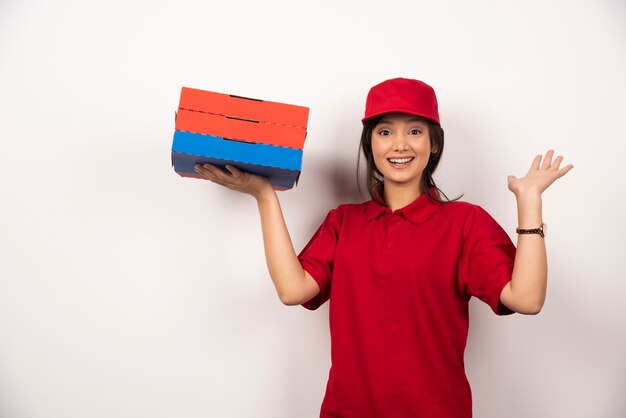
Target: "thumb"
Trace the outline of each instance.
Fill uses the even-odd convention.
[[[512,184],[510,183],[514,181],[518,179],[515,176],[511,175],[510,174],[507,178],[507,180],[508,184]]]

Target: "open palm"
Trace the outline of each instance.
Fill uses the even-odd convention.
[[[534,159],[528,172],[524,177],[518,178],[512,175],[508,176],[508,187],[516,196],[525,193],[536,193],[540,194],[552,184],[557,179],[563,176],[573,168],[573,164],[568,164],[567,166],[560,168],[563,158],[561,155],[553,160],[554,150],[548,150],[545,156],[537,155]]]

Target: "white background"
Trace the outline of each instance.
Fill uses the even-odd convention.
[[[169,155],[180,88],[186,86],[308,106],[311,110],[300,185],[279,195],[296,249],[300,251],[329,210],[342,202],[359,201],[354,178],[360,123],[367,89],[382,80],[399,76],[421,79],[436,87],[447,147],[436,179],[445,192],[485,207],[515,239],[516,205],[506,186],[507,174],[524,175],[534,155],[553,147],[576,167],[544,193],[544,217],[550,229],[547,241],[550,269],[548,301],[540,315],[498,318],[480,301],[473,301],[466,365],[474,396],[476,418],[616,418],[626,416],[625,236],[624,129],[626,54],[626,6],[622,0],[502,1],[221,1],[183,2],[111,0],[106,2],[1,0],[0,5],[0,373],[0,418],[316,417],[330,366],[327,304],[315,312],[280,304],[265,268],[258,217],[254,200],[200,180],[179,178],[171,168]]]

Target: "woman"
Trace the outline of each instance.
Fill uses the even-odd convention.
[[[372,199],[364,203],[343,205],[331,211],[303,251],[297,256],[290,239],[276,194],[267,179],[242,172],[231,166],[226,167],[231,175],[212,165],[196,166],[197,171],[211,181],[255,197],[260,211],[267,266],[282,303],[314,309],[330,299],[331,368],[320,417],[411,417],[452,418],[471,417],[471,390],[464,371],[463,356],[468,332],[468,303],[471,296],[479,297],[501,316],[512,313],[537,314],[545,301],[547,267],[541,208],[541,193],[558,178],[567,173],[573,165],[560,168],[562,157],[553,158],[553,150],[535,158],[528,173],[522,178],[508,177],[508,187],[516,196],[518,211],[518,241],[517,250],[501,227],[480,207],[464,202],[448,202],[431,178],[442,155],[444,143],[435,91],[419,80],[395,78],[373,86],[367,98],[361,146],[367,165],[367,184]]]

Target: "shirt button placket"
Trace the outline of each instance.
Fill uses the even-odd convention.
[[[390,216],[387,231],[387,235],[385,245],[386,249],[391,249],[395,244],[398,234],[402,225],[402,216],[398,214],[394,214]]]

